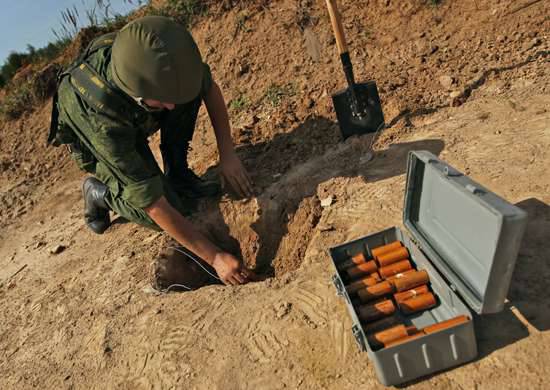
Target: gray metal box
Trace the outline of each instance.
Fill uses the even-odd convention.
[[[361,349],[366,352],[374,364],[380,382],[386,385],[396,385],[473,360],[477,355],[477,345],[474,331],[472,311],[478,314],[498,312],[502,310],[527,220],[527,213],[504,200],[426,151],[414,151],[409,154],[405,200],[403,216],[404,224],[410,235],[395,227],[365,237],[333,248],[329,250],[336,271],[333,280],[339,295],[345,298],[353,323],[352,331]],[[424,269],[428,272],[432,289],[440,299],[438,305],[432,309],[406,317],[399,314],[405,324],[422,328],[461,315],[470,316],[471,321],[391,347],[375,350],[368,342],[354,307],[344,285],[344,278],[338,270],[338,264],[361,252],[370,257],[370,249],[399,240],[409,249],[411,261],[417,269]]]

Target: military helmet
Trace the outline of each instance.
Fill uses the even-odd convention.
[[[190,33],[182,26],[169,18],[160,16],[148,16],[134,20],[121,29],[114,40],[111,57],[111,63],[113,78],[118,87],[132,97],[157,100],[161,102],[180,104],[189,102],[198,96],[200,92],[203,74],[203,64],[199,50]]]

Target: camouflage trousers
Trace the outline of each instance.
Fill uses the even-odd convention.
[[[189,144],[193,136],[200,103],[200,101],[187,107],[186,111],[170,113],[166,118],[159,118],[160,127],[161,143],[160,147],[164,169],[161,177],[164,190],[164,195],[169,203],[184,216],[190,214],[193,206],[193,201],[182,197],[176,190],[179,178],[178,173],[188,168],[187,163],[187,152]],[[106,165],[78,141],[70,145],[71,156],[80,168],[93,175],[110,188],[105,197],[105,201],[114,212],[128,221],[133,222],[145,227],[159,231],[161,230],[142,208],[135,207],[121,196],[125,189],[124,183],[118,179]],[[150,148],[146,138],[136,146],[142,159],[146,161],[150,168],[161,172]],[[93,139],[93,134],[85,134],[89,138]]]

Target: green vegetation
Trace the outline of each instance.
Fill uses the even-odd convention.
[[[241,94],[239,97],[230,101],[229,106],[230,109],[236,111],[240,111],[244,109],[249,106],[249,102],[245,95]]]
[[[238,14],[236,18],[235,25],[235,29],[234,36],[236,36],[241,32],[246,33],[252,31],[252,29],[247,25],[248,19],[249,21],[250,16],[247,11],[243,11]]]
[[[432,6],[437,6],[441,4],[443,0],[428,0],[428,3]]]
[[[26,52],[11,52],[0,69],[0,88],[4,87],[13,77],[18,70],[26,65],[49,62],[56,58],[67,46],[70,42],[70,40],[57,40],[56,42],[50,43],[45,47],[38,49],[34,48],[32,45],[28,45]]]
[[[285,85],[278,85],[274,83],[269,86],[264,95],[264,99],[273,107],[278,107],[284,98],[287,97],[294,96],[296,93],[296,89],[295,85],[290,83]]]
[[[0,106],[0,115],[8,119],[16,119],[27,110],[28,110],[34,101],[33,90],[31,81],[27,81],[22,84],[5,97]]]

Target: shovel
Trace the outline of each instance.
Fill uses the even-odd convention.
[[[345,140],[348,136],[379,132],[385,126],[384,117],[377,88],[375,81],[369,81],[357,84],[354,77],[353,68],[344,34],[343,27],[340,14],[337,7],[337,0],[326,0],[327,5],[345,75],[348,83],[348,88],[337,92],[332,95],[333,102],[342,135]]]

